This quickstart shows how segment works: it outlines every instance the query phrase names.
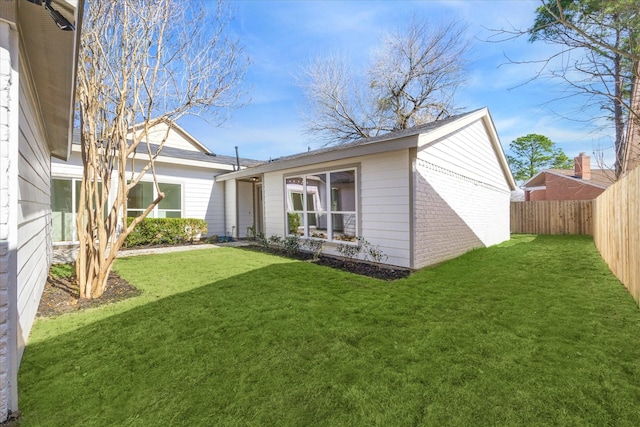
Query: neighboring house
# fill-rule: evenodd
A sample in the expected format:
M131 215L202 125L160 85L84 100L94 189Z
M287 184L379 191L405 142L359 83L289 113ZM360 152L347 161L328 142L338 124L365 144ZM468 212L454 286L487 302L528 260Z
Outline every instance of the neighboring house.
M204 219L208 225L208 234L227 235L231 230L225 230L224 215L224 186L213 181L216 175L238 169L238 161L241 168L259 163L255 161L214 154L178 125L167 121L162 121L150 130L149 139L152 152L156 152L161 141L166 137L166 141L156 160L156 172L161 190L165 193L165 197L148 216L152 218L181 217ZM52 165L52 202L53 242L57 245L77 242L76 225L76 200L79 192L83 169L79 141L80 135L76 133L71 155L67 162L53 160ZM152 175L149 171L139 184L130 191L129 196L127 216L133 217L141 214L156 196L156 190L152 180ZM136 156L138 165L143 165L148 158L146 143L142 142L138 147ZM117 181L113 180L111 194L115 196L117 189Z
M324 252L334 253L338 244L353 242L358 236L379 247L388 257L387 264L416 269L452 258L474 248L497 244L510 238L510 221L509 214L510 194L516 187L488 109L484 108L436 122L383 136L281 158L251 168L216 176L216 182L225 184L226 229L234 229L239 237L245 235L248 226L268 236L293 234L326 240Z
M49 6L55 8L60 15L51 14L42 6L23 0L2 0L0 4L0 423L18 408L17 378L18 368L35 316L52 258L51 237L50 161L52 156L62 159L68 158L71 140L74 99L75 74L80 31L61 31L56 24L65 18L80 28L84 0L53 0Z
M560 200L589 200L594 199L607 189L615 180L615 171L608 169L592 169L590 165L590 157L584 153L580 153L580 155L574 158L574 169L548 169L540 172L524 183L521 187L525 193L525 201Z

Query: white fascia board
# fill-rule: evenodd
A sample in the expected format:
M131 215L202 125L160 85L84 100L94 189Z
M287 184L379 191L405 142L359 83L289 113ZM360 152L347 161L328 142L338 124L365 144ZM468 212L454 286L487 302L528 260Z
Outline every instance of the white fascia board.
M170 120L167 118L161 118L159 123L155 125L151 126L150 131L161 122L163 122L172 129L183 136L189 142L197 148L206 153L211 153L211 151L194 137L185 130L174 121ZM129 128L128 131L129 133L133 133L144 126L144 122L135 125ZM150 121L156 120L155 118Z
M512 192L518 188L509 166L492 119L487 106L463 117L458 120L452 122L431 131L420 134L420 139L418 147L420 149L432 144L436 143L459 130L476 122L482 120L492 145L494 153L501 167L504 177Z
M220 163L204 162L196 160L185 159L181 159L173 157L159 155L155 160L157 163L181 165L182 166L189 166L215 170L228 171L233 171L235 166L233 165ZM75 152L81 153L81 149L78 144L74 144L72 148L74 153ZM144 154L141 154L136 157L139 159L144 160ZM132 159L132 156L128 157Z
M534 186L532 187L520 187L525 191L531 191L529 192L541 190L546 190L546 186Z
M399 138L380 141L374 143L348 147L342 149L338 148L334 150L316 154L277 161L272 162L230 173L218 176L216 180L223 181L247 177L264 173L307 166L312 165L363 156L411 148L417 145L419 134L412 135Z
M458 130L471 124L480 119L488 113L487 107L470 114L467 114L459 119L437 128L420 134L420 137L417 148L421 149L427 146L435 143Z

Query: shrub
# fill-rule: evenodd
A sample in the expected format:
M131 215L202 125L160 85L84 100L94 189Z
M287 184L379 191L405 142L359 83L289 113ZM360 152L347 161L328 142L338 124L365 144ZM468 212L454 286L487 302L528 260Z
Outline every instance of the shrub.
M387 260L388 256L382 251L378 245L373 246L366 240L362 237L357 237L356 239L357 244L342 244L338 245L337 250L348 262L352 262L356 258L362 253L364 254L364 261L370 260L376 263L381 263Z
M255 226L248 226L247 229L246 235L247 239L251 240L255 240L257 235Z
M374 262L379 264L385 262L389 257L380 249L378 245L374 247L369 245L367 241L367 246L365 254L365 260L368 256Z
M300 246L300 238L296 235L291 235L284 238L282 242L282 247L286 253L286 254L290 256L294 255L299 252Z
M271 247L278 249L280 249L283 241L281 237L276 235L273 235L269 237L268 241L268 245Z
M261 246L266 249L267 248L269 247L269 242L264 233L260 232L259 232L257 233L256 234L256 239L260 245Z
M339 244L336 249L340 255L350 262L357 258L363 249L362 241L365 240L359 237L356 240L357 244Z
M322 251L324 243L322 240L314 239L305 239L302 244L305 248L312 252L313 256L313 260L317 260L319 257Z
M139 224L138 224L125 240L123 247L128 248L143 246L190 243L199 239L202 234L206 234L207 230L207 224L205 220L190 218L146 218ZM127 218L127 225L130 225L134 218Z

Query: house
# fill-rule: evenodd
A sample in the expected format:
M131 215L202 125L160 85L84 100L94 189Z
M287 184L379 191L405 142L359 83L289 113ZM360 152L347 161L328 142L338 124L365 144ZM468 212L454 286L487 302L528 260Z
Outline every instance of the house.
M525 191L525 201L560 200L589 200L594 199L607 189L615 180L615 171L608 169L592 169L590 163L590 156L580 152L580 155L574 158L574 169L548 169L540 172L524 183L521 188Z
M208 225L208 234L226 235L231 231L225 229L224 216L224 187L214 181L214 176L259 163L252 160L214 154L176 123L163 120L151 129L148 137L151 150L155 153L163 140L164 144L156 161L156 171L160 188L165 194L165 199L147 216L152 218L181 217L204 219ZM52 182L52 239L55 246L71 244L77 242L76 225L76 201L80 188L83 167L79 142L80 135L76 132L69 160L65 162L54 159L51 166ZM139 184L130 191L129 196L127 216L138 216L156 196L156 190L151 173L147 173ZM141 143L136 151L141 164L148 158L146 143ZM117 191L117 180L113 180L110 194L115 195Z
M295 234L305 238L317 238L325 241L324 252L335 253L338 244L349 244L360 236L379 248L388 256L387 264L415 269L450 259L474 248L492 245L510 239L509 195L516 187L488 109L484 108L414 128L338 146L281 158L242 170L218 175L215 182L224 184L226 230L233 229L238 237L242 237L249 226L268 236Z
M19 363L33 322L52 258L51 238L50 171L51 156L66 160L69 154L73 122L75 75L83 0L53 0L44 7L42 2L22 0L3 0L0 4L0 423L18 409L17 376ZM71 28L68 24L77 26L77 31L62 31Z

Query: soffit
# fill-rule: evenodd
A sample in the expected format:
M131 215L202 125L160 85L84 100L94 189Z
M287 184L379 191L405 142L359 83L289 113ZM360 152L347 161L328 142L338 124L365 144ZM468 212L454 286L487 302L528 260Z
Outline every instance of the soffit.
M63 31L59 29L45 8L24 0L18 0L18 24L21 37L21 48L25 62L21 63L21 78L25 78L29 73L24 72L29 70L36 103L39 104L41 115L40 119L45 132L46 141L51 151L51 155L63 159L67 159L70 149L73 122L75 75L77 41L81 24L80 19L76 20L76 7L83 7L83 0L67 1L53 0L51 5L76 26L76 31Z

